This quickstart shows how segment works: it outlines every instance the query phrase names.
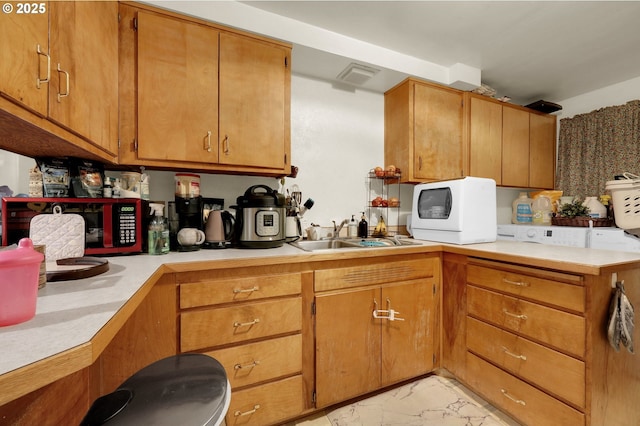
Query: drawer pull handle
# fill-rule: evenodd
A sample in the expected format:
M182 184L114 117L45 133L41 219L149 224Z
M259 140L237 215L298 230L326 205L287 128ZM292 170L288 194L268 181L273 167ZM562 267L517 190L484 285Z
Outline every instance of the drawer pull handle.
M253 361L253 362L242 365L243 364L235 364L234 366L234 370L239 370L245 368L252 368L259 365L261 363L258 361Z
M250 415L256 412L260 407L260 406L261 405L258 404L254 405L253 409L248 411L243 412L239 411L240 410L234 412L234 416L237 417L243 416Z
M523 406L526 406L526 402L523 400L515 398L508 393L505 389L501 389L501 391L505 397L506 397L514 402Z
M241 323L242 322L234 322L233 326L237 328L237 327L250 326L254 325L260 322L260 320L256 318L253 321Z
M233 293L235 294L244 293L248 293L256 291L259 291L259 287L258 286L254 286L254 287L246 289L233 289Z
M528 287L530 284L528 282L520 281L514 281L506 279L503 279L503 283L504 282L508 284L515 285L515 286Z
M503 309L503 313L506 315L508 315L514 317L518 319L526 320L527 318L527 316L523 314L515 314L510 312L506 309Z
M527 359L525 355L519 355L514 353L510 351L506 347L502 346L502 349L504 353L518 359L520 359L524 361Z

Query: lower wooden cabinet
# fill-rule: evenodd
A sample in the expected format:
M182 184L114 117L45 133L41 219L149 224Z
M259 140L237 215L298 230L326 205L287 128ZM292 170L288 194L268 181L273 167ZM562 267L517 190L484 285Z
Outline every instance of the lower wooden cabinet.
M290 419L300 414L304 408L302 375L298 375L259 386L232 392L232 398L228 413L225 420L227 426L244 425L242 426L282 424L284 420Z
M470 385L504 411L510 414L520 421L527 425L546 426L580 426L585 424L585 417L583 413L559 401L546 393L541 391L522 380L485 361L469 352L467 356L468 378Z
M315 302L316 349L316 408L322 408L379 389L385 386L428 373L434 369L436 357L437 328L436 324L439 281L439 258L433 257L419 260L335 270L316 271L315 290L338 286L341 280L344 286L354 285L353 280L372 282L368 285L316 293ZM385 268L394 269L395 279L385 276ZM402 278L413 278L404 282Z
M232 389L232 401L225 420L227 425L271 425L301 415L306 406L303 382L303 330L302 273L288 273L270 272L268 267L258 269L229 270L212 273L188 274L178 277L180 301L179 339L181 352L203 352L217 359L224 367Z

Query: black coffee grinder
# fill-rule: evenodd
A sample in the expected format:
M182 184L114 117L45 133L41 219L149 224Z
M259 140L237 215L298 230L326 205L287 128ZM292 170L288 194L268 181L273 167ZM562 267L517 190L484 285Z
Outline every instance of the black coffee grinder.
M202 231L204 227L203 224L203 201L201 196L185 197L175 195L175 207L178 218L178 232L185 228L194 228ZM195 251L200 249L200 245L185 246L185 245L178 244L177 249L180 251Z

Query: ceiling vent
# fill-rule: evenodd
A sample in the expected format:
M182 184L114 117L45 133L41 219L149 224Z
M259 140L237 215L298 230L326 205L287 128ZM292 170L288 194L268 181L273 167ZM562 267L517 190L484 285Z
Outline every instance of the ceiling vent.
M344 82L356 85L362 85L370 79L376 74L381 70L379 70L365 65L354 63L350 63L337 77L337 79Z

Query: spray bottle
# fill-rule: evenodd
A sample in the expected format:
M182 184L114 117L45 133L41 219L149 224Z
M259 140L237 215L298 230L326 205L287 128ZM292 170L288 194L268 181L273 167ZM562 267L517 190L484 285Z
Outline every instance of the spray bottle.
M163 214L164 204L150 203L150 207L154 214L154 216L149 225L148 232L148 253L151 255L156 255L167 254L169 251L169 232L166 221Z

